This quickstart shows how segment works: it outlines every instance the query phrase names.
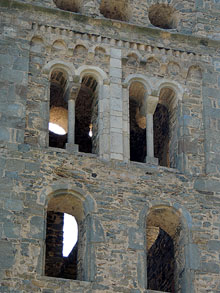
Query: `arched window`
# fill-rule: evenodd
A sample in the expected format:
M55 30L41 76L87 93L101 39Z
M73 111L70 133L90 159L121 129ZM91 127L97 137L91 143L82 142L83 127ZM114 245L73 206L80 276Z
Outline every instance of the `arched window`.
M87 153L91 153L98 154L99 152L99 146L98 141L99 137L98 120L98 84L95 78L89 74L84 76L82 79L81 86L78 95L76 99L75 114L76 119L75 124L75 142L79 147L79 151Z
M154 152L155 156L159 161L159 165L164 166L171 167L175 167L176 156L177 152L177 146L174 138L176 134L176 116L177 118L176 111L176 102L175 93L172 89L168 88L162 88L160 92L158 104L154 113L153 119L154 129Z
M83 270L83 255L85 248L85 228L83 206L81 200L73 196L63 194L53 198L49 201L47 211L46 241L45 268L45 275L53 277L82 280L84 275ZM65 233L72 234L75 239L71 240L72 250L68 254L64 249L66 245Z
M183 275L185 263L184 262L184 240L183 242L184 233L181 221L180 213L171 207L163 206L158 206L151 209L147 217L147 288L151 290L166 292L179 292L179 289Z
M50 107L49 130L49 146L53 147L64 148L67 141L68 123L68 101L65 95L67 87L67 74L63 71L58 69L54 69L51 74L50 85Z
M146 121L145 104L145 100L146 90L144 86L141 82L135 81L131 83L129 90L129 109L130 131L130 161L144 162L146 157Z

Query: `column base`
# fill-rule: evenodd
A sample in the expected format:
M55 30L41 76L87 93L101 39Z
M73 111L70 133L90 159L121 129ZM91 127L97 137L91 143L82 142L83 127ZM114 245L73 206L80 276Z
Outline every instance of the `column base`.
M79 145L70 143L66 143L65 147L68 152L73 153L80 151L79 150Z
M157 165L158 165L158 159L159 158L146 156L145 161L146 164Z

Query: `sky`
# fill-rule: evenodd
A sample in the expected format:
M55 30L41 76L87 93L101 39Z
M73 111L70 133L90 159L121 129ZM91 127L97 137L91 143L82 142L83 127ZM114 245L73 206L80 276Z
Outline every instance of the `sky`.
M68 214L64 214L64 221L63 230L64 234L63 239L63 256L66 257L67 257L72 250L72 249L75 245L78 239L78 226L76 221L74 217Z

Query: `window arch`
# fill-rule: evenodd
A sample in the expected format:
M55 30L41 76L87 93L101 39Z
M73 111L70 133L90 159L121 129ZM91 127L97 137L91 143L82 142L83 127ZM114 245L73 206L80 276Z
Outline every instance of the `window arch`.
M84 279L84 253L86 244L85 221L85 217L83 207L83 202L76 196L71 195L63 193L63 194L57 196L50 199L47 209L46 243L45 266L45 275L53 277L82 280ZM63 230L64 214L72 215L75 219L78 225L78 240L68 257L63 257ZM76 231L72 231L72 233L76 233Z
M99 137L98 112L99 112L98 97L98 83L96 79L90 74L85 74L82 79L81 84L80 90L76 99L75 114L76 118L75 127L75 143L79 145L79 151L87 153L92 153L99 154L99 145L98 141Z
M180 212L171 207L162 205L151 208L147 216L147 229L146 233L147 241L147 289L165 292L179 292L182 280L184 277L185 260L184 255L184 237L186 237L182 221Z
M51 73L50 80L50 107L49 130L49 146L61 148L65 148L65 145L67 141L68 123L68 101L66 96L66 92L68 84L68 77L67 73L63 70L55 67Z

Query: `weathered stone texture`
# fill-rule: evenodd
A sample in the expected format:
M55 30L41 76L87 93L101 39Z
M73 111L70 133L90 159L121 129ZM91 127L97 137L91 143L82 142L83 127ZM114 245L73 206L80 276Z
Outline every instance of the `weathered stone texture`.
M153 27L148 17L148 11L153 1L112 1L105 12L105 1L76 1L78 13L58 9L52 0L42 1L25 0L21 1L3 0L0 4L1 35L0 46L0 278L0 293L41 292L45 293L78 292L126 292L133 293L154 292L149 286L147 271L153 276L154 270L148 267L149 263L147 255L153 244L160 260L160 246L166 238L160 243L155 242L161 227L170 237L174 246L174 277L165 288L175 288L175 292L220 292L220 286L220 127L220 100L219 3L207 1L173 1L172 5L178 16L176 27L168 30ZM50 118L51 74L55 68L64 75L59 80L54 77L53 86L62 83L62 97L67 104L68 97L79 99L81 94L93 98L92 110L93 142L93 154L78 152L78 146L69 142L66 149L49 146L48 122ZM53 213L73 212L80 223L80 237L78 245L77 280L72 280L45 276L45 247L47 210L53 200ZM159 129L154 138L158 145L155 155L163 166L158 166L154 157L146 158L146 138L143 146L147 163L130 162L130 118L134 119L137 127L146 130L146 99L151 96L167 109L167 114L154 116L154 124L159 124L169 118L169 124L161 123L165 127ZM114 12L114 6L118 3L120 10L126 2L130 18L115 20L116 17L125 17L122 10ZM97 88L86 87L82 80L85 75L97 83ZM161 156L160 147L169 132L167 147ZM132 97L135 101L133 116L129 117ZM168 278L160 277L166 283ZM99 11L100 2L103 8Z

